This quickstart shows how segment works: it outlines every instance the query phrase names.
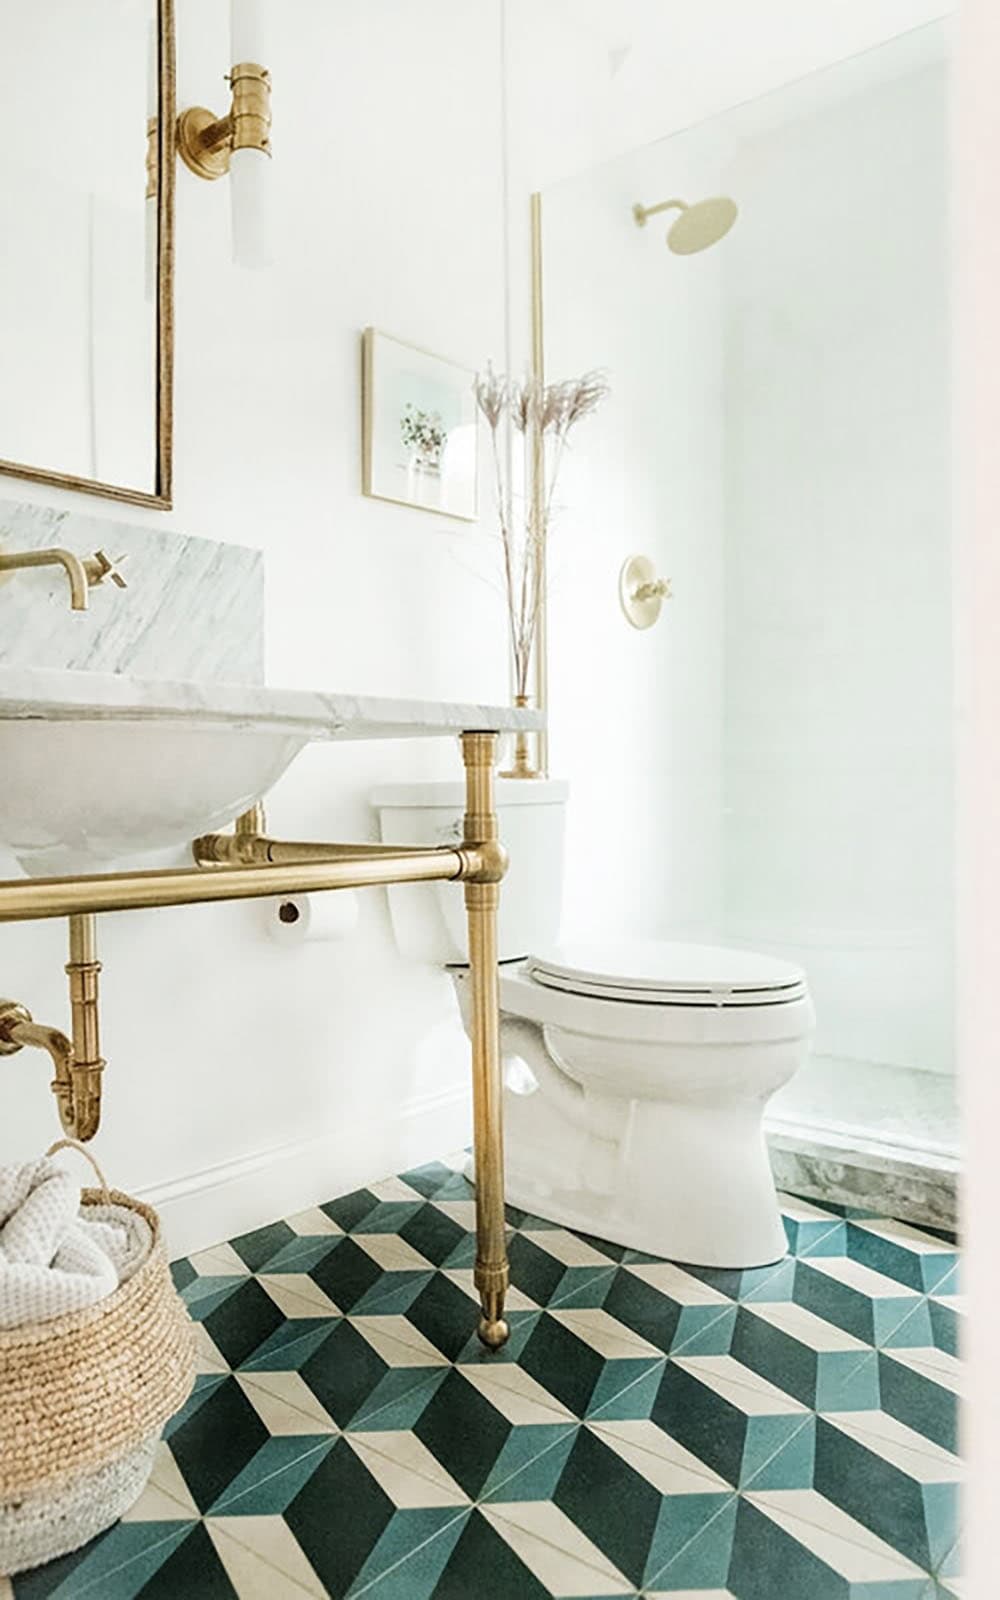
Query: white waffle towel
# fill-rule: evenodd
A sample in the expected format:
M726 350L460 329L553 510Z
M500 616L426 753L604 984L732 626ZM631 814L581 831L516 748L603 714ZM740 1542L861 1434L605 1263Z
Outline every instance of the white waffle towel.
M134 1211L111 1204L88 1205L81 1214L79 1185L47 1156L25 1164L0 1167L0 1328L13 1328L54 1318L90 1305L113 1293L141 1264L151 1249L151 1232L145 1220Z

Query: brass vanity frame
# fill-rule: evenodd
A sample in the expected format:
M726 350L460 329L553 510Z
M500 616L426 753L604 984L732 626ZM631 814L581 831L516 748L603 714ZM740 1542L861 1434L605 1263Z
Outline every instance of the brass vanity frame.
M509 1336L503 1316L508 1279L504 1206L502 1103L496 922L500 884L508 861L499 840L494 794L497 733L471 730L460 735L466 778L466 806L462 842L452 847L413 847L279 843L261 835L262 813L255 807L233 836L210 836L196 842L194 868L0 881L0 923L67 917L76 931L75 965L86 970L96 1006L96 952L82 933L97 913L393 884L442 881L463 881L469 933L477 1252L474 1275L482 1310L478 1334L487 1348L498 1349ZM63 1119L75 1112L66 1102L75 1081L57 1073L55 1088ZM14 1026L32 1030L22 1043L52 1047L38 1035L56 1032L22 1020ZM80 1090L93 1094L104 1064L91 1061ZM90 1041L92 1057L98 1057L96 1027ZM70 972L71 982L83 984L84 974ZM78 986L74 991L74 1005L84 997Z

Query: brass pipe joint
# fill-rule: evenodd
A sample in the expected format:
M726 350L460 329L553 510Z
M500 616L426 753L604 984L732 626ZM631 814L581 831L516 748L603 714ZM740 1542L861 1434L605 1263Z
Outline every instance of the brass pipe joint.
M463 846L460 852L466 864L461 876L465 884L480 885L495 885L500 883L508 870L509 862L508 852L498 840L494 839L475 846Z
M46 1050L53 1062L54 1074L51 1087L57 1101L61 1124L68 1135L84 1143L94 1137L100 1125L102 1078L105 1063L99 1051L99 1009L98 976L102 965L96 960L93 916L82 914L70 916L70 959L65 969L69 979L72 1025L72 1039L56 1028L35 1023L29 1011L16 1001L0 1000L0 1055L11 1055L26 1047Z
M229 112L219 119L206 107L189 107L179 115L177 126L177 150L186 165L195 175L208 180L218 179L229 171L231 154L235 150L248 148L270 156L271 84L269 71L258 63L242 62L233 66L229 79L232 93Z

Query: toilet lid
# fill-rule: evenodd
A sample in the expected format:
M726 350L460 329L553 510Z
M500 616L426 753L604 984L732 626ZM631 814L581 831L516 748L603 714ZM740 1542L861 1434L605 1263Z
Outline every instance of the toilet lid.
M529 976L545 986L599 998L694 1006L776 1004L798 999L806 993L805 975L795 963L746 951L713 946L654 942L635 942L616 945L564 945L529 957Z

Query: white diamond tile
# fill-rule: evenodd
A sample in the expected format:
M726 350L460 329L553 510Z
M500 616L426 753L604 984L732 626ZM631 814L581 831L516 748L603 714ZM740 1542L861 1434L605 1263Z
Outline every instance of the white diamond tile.
M237 1373L237 1382L271 1434L277 1436L290 1436L334 1434L338 1431L336 1425L298 1371L280 1371L256 1370L252 1373Z
M849 1351L870 1354L871 1347L847 1332L793 1302L777 1302L771 1303L755 1301L747 1303L746 1310L765 1321L798 1342L817 1352Z
M728 1355L675 1357L675 1364L712 1389L735 1407L748 1415L805 1414L810 1409Z
M201 1251L188 1258L198 1275L203 1277L222 1276L238 1276L245 1277L250 1275L250 1269L229 1243L222 1243Z
M616 1265L615 1261L566 1230L549 1228L533 1230L528 1226L522 1231L523 1236L567 1267L597 1267L610 1268Z
M632 1420L594 1421L588 1424L593 1433L663 1495L674 1495L696 1493L731 1492L731 1486L696 1456L674 1440L651 1420Z
M200 1514L167 1442L161 1439L157 1444L152 1470L143 1493L123 1517L121 1521L181 1521L196 1520Z
M590 1308L571 1308L563 1310L552 1308L549 1314L585 1343L608 1360L649 1357L662 1358L662 1352L602 1309Z
M331 1218L317 1206L305 1210L287 1219L288 1226L299 1236L308 1237L317 1237L339 1235L343 1233L343 1229Z
M509 1421L516 1425L548 1424L576 1420L566 1407L525 1370L513 1364L498 1364L493 1365L464 1364L455 1369Z
M654 1289L682 1305L710 1305L729 1306L732 1302L727 1296L676 1265L666 1262L640 1264L628 1264L625 1269Z
M339 1313L335 1304L308 1274L283 1273L279 1274L259 1273L257 1277L259 1283L285 1317L299 1319L336 1317Z
M917 1566L813 1489L799 1490L769 1490L746 1493L745 1498L850 1584L900 1583L925 1576Z
M405 1240L398 1235L390 1233L375 1233L367 1234L354 1232L351 1236L353 1242L365 1251L383 1271L432 1271L433 1264Z
M917 1292L861 1263L844 1256L831 1257L809 1256L807 1260L809 1269L818 1271L873 1300L892 1299L908 1299L916 1303L921 1297Z
M388 1366L399 1367L445 1366L449 1364L447 1359L405 1316L393 1314L384 1316L366 1315L351 1316L348 1321L367 1341Z
M394 1177L367 1186L369 1192L382 1202L426 1203L426 1197L406 1183L402 1178Z
M240 1600L291 1600L326 1600L327 1593L283 1517L273 1516L214 1516L206 1518L205 1525L222 1564Z
M953 1393L961 1395L964 1391L964 1375L963 1364L958 1358L945 1351L932 1347L900 1348L883 1349L882 1355L907 1367L924 1377L946 1388Z
M407 1431L362 1432L345 1435L350 1445L397 1509L410 1509L469 1505L468 1497L446 1470L414 1433Z
M633 1594L633 1586L571 1520L551 1501L487 1503L480 1508L482 1514L547 1590L556 1597L593 1597Z
M964 1474L960 1459L883 1411L826 1413L826 1421L922 1484L960 1481Z

